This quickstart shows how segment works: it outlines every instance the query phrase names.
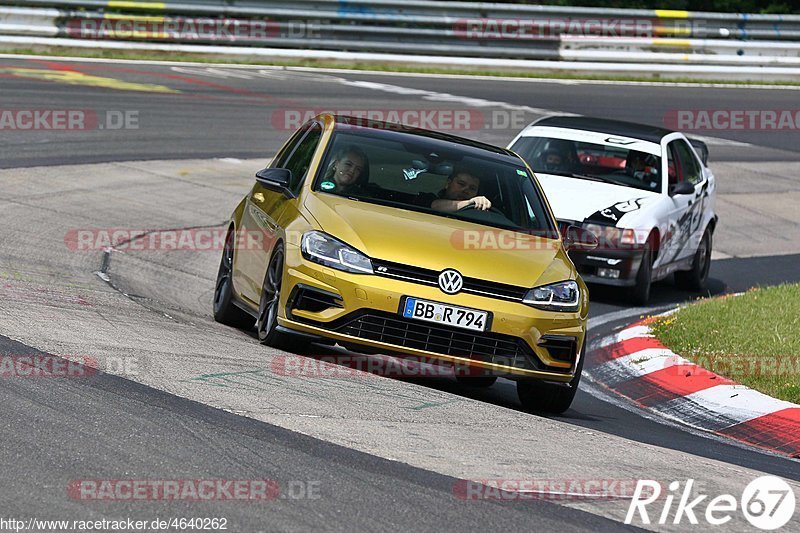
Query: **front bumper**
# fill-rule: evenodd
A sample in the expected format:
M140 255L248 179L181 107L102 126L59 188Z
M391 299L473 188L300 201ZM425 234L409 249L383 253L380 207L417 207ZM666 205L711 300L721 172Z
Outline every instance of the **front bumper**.
M574 376L586 332L585 304L575 313L541 311L519 302L465 293L447 295L437 287L377 275L353 274L332 269L303 259L299 247L288 245L286 249L286 265L281 294L281 311L278 318L279 325L293 331L332 339L346 346L413 356L480 368L493 374L519 379L532 378L558 382L569 382ZM490 330L481 333L453 327L408 319L401 316L400 310L404 296L408 296L491 312ZM582 284L583 298L588 296Z
M608 249L585 252L570 251L569 255L580 275L586 283L623 287L634 286L644 252L644 247L640 247L622 250L612 250Z

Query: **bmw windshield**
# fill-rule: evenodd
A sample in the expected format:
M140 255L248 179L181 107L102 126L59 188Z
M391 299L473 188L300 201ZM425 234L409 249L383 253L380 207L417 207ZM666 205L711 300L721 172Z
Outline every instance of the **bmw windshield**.
M373 129L348 126L342 131L337 131L326 153L313 187L315 191L343 196L353 200L385 205L556 239L556 231L540 190L522 161L501 152L499 156L471 145L461 146L457 143L413 133L377 131Z
M511 149L528 162L534 172L559 175L577 178L606 182L653 192L660 192L662 183L661 174L661 157L645 152L629 149L620 144L607 143L601 144L573 140L536 136L538 137L520 137Z

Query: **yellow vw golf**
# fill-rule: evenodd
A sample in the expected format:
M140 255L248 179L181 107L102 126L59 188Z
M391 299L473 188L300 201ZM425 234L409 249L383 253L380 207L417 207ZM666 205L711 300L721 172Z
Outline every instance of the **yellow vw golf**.
M512 151L461 138L395 124L324 114L304 124L279 151L269 167L258 172L252 189L233 211L214 292L213 310L216 321L239 327L255 327L263 344L291 349L310 341L333 343L361 352L400 354L474 370L458 379L476 386L491 386L499 375L516 380L518 395L526 409L560 413L570 406L579 382L586 342L588 291L566 253L570 249L588 249L597 244L593 236L574 226L560 233L542 190L527 164Z

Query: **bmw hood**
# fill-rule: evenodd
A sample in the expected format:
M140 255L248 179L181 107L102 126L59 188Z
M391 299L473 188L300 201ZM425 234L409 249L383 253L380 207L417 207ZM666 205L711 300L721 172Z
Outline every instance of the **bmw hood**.
M540 173L535 174L542 187L557 219L579 222L587 220L604 224L618 225L624 216L638 211L658 199L658 193L607 183Z
M466 276L523 287L531 287L575 277L572 266L561 248L560 241L508 231L436 215L352 200L328 194L310 194L305 201L305 207L323 230L374 259L416 266L437 271L452 267Z

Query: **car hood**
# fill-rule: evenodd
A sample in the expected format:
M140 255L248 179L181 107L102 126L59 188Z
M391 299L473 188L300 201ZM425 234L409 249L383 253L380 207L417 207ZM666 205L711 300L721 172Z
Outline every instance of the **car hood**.
M626 215L639 210L658 199L658 193L613 184L541 173L536 173L537 178L542 186L557 219L581 222L588 219L607 224L624 225L622 218Z
M454 268L466 276L518 286L529 287L574 278L573 268L562 249L560 241L513 232L425 213L356 201L325 193L312 193L306 198L305 207L324 231L352 246L372 258L440 271L446 268Z

